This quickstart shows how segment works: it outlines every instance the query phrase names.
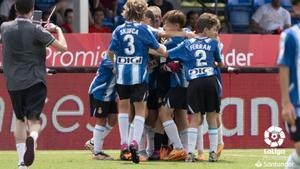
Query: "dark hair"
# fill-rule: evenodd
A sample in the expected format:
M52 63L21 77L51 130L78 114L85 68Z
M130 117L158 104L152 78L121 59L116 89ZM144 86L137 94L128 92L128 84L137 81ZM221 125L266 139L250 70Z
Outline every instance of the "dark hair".
M189 11L186 15L187 20L189 20L190 19L192 15L196 14L199 15L199 13L195 11L191 10L193 11Z
M21 15L27 14L32 10L33 10L35 4L35 0L16 0L15 7L17 12Z
M203 13L199 18L197 24L198 31L201 33L203 32L205 28L210 29L215 26L217 26L219 30L220 26L220 22L216 15L208 13Z
M96 12L103 12L104 14L104 10L100 7L97 8L95 8L92 12L93 17L94 16Z
M10 9L8 17L8 20L14 20L16 17L16 9L14 4Z
M184 13L178 10L170 10L172 11L168 11L163 17L163 20L164 22L167 21L174 24L179 24L180 28L183 28L184 24L185 26L186 19Z
M73 11L73 9L69 8L65 10L64 13L64 17L67 17L68 13L74 12Z
M292 0L292 5L298 5L296 4L300 3L300 0Z

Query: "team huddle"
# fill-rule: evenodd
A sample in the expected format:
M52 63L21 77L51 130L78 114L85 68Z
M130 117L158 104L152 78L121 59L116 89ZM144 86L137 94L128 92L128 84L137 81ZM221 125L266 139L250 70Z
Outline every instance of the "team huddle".
M131 160L135 163L148 160L159 160L178 161L183 160L187 162L202 161L206 159L204 155L203 130L204 118L208 125L209 151L208 162L217 162L224 147L220 109L222 90L221 74L222 60L221 53L223 46L218 37L220 22L216 15L205 13L198 18L197 25L197 34L184 28L185 22L185 16L181 11L173 10L166 13L163 17L163 28L160 27L161 10L153 6L147 7L146 0L127 0L122 16L127 20L123 25L118 26L113 33L109 47L102 59L96 75L89 88L90 104L90 115L96 118L96 122L93 132L93 137L86 142L85 148L92 151L94 160L106 160L114 159L103 151L103 144L106 137L118 122L120 137L120 160ZM61 28L51 23L43 26L32 22L32 17L34 12L35 0L16 0L15 5L17 16L15 20L4 22L1 26L2 60L4 77L16 119L15 124L14 135L18 157L18 169L27 169L34 163L37 144L41 128L40 117L47 96L46 73L46 47L51 46L62 52L68 51L68 47ZM299 86L298 71L297 67L299 63L299 24L285 30L281 35L278 61L282 102L282 117L288 125L291 138L295 143L296 150L289 156L285 168L290 169L298 169L300 162L300 151ZM238 73L239 69L227 67L227 71ZM294 0L292 4L299 5L299 0ZM56 39L50 32L58 33Z
M221 122L219 115L222 92L222 86L219 67L223 65L221 55L222 45L218 39L218 32L220 25L218 18L214 14L203 13L198 20L198 35L192 32L182 31L185 24L185 16L180 10L173 10L166 13L163 17L163 28L154 28L154 20L160 8L155 7L147 7L147 3L143 0L128 0L124 7L123 15L126 20L124 24L117 27L113 33L107 54L103 57L96 75L89 88L91 116L96 117L96 123L93 133L93 138L86 142L85 147L93 151L93 159L100 160L113 159L103 151L103 141L112 129L114 125L118 122L120 137L120 160L131 160L135 163L147 160L184 160L191 163L197 160L205 160L203 152L203 135L202 126L205 115L208 124L209 146L209 154L208 161L213 162L217 161L224 147ZM199 153L197 159L194 154L196 147Z

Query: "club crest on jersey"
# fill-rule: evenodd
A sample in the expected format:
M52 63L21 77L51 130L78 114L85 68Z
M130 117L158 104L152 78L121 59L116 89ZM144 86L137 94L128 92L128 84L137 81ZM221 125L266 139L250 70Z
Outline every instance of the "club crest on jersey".
M144 58L140 57L118 57L117 59L117 63L120 64L142 64L142 59Z

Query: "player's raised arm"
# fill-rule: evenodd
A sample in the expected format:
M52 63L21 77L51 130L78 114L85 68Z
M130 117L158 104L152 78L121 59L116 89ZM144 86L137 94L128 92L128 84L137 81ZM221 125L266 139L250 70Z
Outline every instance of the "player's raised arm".
M176 31L160 31L159 33L158 31L158 36L159 38L164 37L162 38L178 37L193 38L197 37L197 36L194 32L190 32Z
M115 70L115 61L114 59L115 51L117 51L118 47L118 41L117 28L112 34L112 38L109 45L109 49L107 51L108 57L109 57L111 62L113 63L114 67Z
M222 63L222 58L221 49L219 45L220 42L218 40L217 43L216 50L214 52L215 62L216 60L215 64L217 67L221 67L224 66L223 61Z
M156 49L151 49L150 47L149 52L149 54L160 57L160 56L163 57L167 57L168 56L167 53L166 48L163 44L159 44L160 47L159 48L155 50Z
M60 27L54 24L50 23L46 25L45 26L45 27L48 31L57 33L58 37L58 39L56 39L49 45L54 47L56 48L60 51L65 52L63 51L67 51L68 47L64 36L62 31Z

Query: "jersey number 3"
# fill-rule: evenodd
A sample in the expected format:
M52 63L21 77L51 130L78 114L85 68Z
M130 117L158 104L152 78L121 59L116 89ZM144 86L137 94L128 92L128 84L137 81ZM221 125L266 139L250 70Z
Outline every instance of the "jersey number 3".
M124 51L126 55L133 55L135 52L134 39L133 35L129 34L128 34L124 36L123 41L126 42L127 42L128 48L125 48Z

